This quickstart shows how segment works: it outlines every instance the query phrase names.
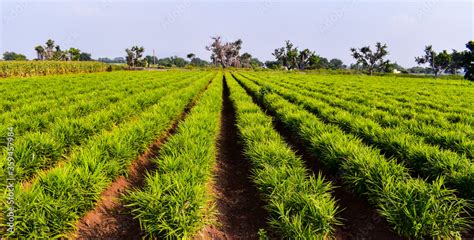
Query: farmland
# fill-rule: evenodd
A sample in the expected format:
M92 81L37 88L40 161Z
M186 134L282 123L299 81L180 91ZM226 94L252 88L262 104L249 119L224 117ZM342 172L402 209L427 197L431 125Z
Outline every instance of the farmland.
M241 238L351 239L355 238L396 239L452 238L473 237L474 163L474 84L468 81L397 77L391 76L334 75L275 71L223 70L126 71L93 73L81 73L105 70L101 64L72 74L0 79L0 143L2 147L0 166L1 207L0 234L7 238L131 238L135 237L180 239ZM10 219L14 221L14 231L9 231Z

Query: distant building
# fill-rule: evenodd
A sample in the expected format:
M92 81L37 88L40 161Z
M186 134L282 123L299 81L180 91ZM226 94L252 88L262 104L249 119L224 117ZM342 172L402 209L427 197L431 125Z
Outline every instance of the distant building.
M393 69L393 73L395 74L399 74L402 72L397 69Z

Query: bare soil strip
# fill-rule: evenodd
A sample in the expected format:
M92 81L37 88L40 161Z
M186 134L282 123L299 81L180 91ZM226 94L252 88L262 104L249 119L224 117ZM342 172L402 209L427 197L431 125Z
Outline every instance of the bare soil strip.
M332 194L337 201L341 211L338 216L341 219L342 225L336 229L335 238L339 240L352 239L362 239L366 240L375 239L382 239L386 240L397 239L403 239L392 231L386 222L367 201L361 198L349 190L339 187L335 187ZM281 121L277 120L274 114L257 101L254 95L244 88L255 103L263 109L265 113L273 118L274 127L277 131L285 140L289 145L304 161L306 167L316 174L320 171L326 180L332 181L333 186L343 186L340 178L323 167L319 160L306 150L302 141L293 133L287 130Z
M120 196L128 190L134 188L139 188L143 187L147 172L151 172L158 167L150 160L157 157L162 145L176 132L179 122L185 119L190 110L203 93L207 90L208 84L186 107L182 114L172 124L168 130L139 157L133 162L128 171L128 177L120 176L102 193L101 198L96 204L94 209L85 214L78 222L76 226L77 230L70 238L83 239L141 239L145 235L140 228L139 221L133 217L129 211L120 201Z
M239 141L238 130L236 124L236 115L234 107L229 97L229 89L224 79L223 106L221 120L221 130L218 142L218 156L214 176L213 192L215 196L218 213L217 219L220 226L215 227L209 226L199 233L197 238L206 239L258 239L257 233L260 229L266 229L266 218L267 214L263 207L263 203L259 197L258 191L256 187L250 179L251 174L249 161L243 155L243 148Z

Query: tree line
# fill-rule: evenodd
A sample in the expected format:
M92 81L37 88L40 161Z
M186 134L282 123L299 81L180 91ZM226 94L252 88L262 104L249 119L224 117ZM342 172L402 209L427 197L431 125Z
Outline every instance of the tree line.
M301 50L288 40L283 47L275 49L272 54L276 60L263 62L246 52L241 54L240 52L243 42L240 38L232 42L224 42L221 36L212 37L212 42L204 48L211 52L210 62L200 59L193 53L187 54L187 59L175 56L158 59L154 56L143 56L145 50L144 47L135 46L125 49L126 56L112 59L99 57L98 61L109 63L126 63L130 68L155 66L172 67L183 67L188 66L203 67L212 66L244 68L262 68L296 70L327 69L337 70L342 69L350 69L364 72L370 75L377 73L390 73L396 70L405 73L434 74L435 78L442 74L459 74L462 69L465 79L474 80L474 41L469 41L466 45L467 50L459 51L453 49L451 53L446 50L436 53L431 45L426 46L422 56L415 57L415 62L426 67L417 66L409 69L405 69L385 58L389 55L388 46L377 41L374 50L369 46L364 46L360 48L351 48L350 53L357 63L346 66L340 59L334 58L329 60L306 48ZM37 56L36 60L77 61L92 61L91 54L72 47L67 50L62 50L60 46L55 44L54 40L50 39L43 45L35 46ZM25 55L12 52L6 52L2 55L4 60L14 60L18 61L27 60Z

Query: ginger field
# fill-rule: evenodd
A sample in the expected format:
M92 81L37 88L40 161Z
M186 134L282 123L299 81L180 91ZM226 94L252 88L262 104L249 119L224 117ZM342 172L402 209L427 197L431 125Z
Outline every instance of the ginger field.
M0 143L2 147L0 166L1 207L0 218L0 237L8 239L22 238L39 239L69 238L76 239L409 239L441 238L446 239L473 239L474 161L474 84L468 81L352 75L328 75L277 71L213 70L171 70L167 71L124 71L1 79L0 84Z

